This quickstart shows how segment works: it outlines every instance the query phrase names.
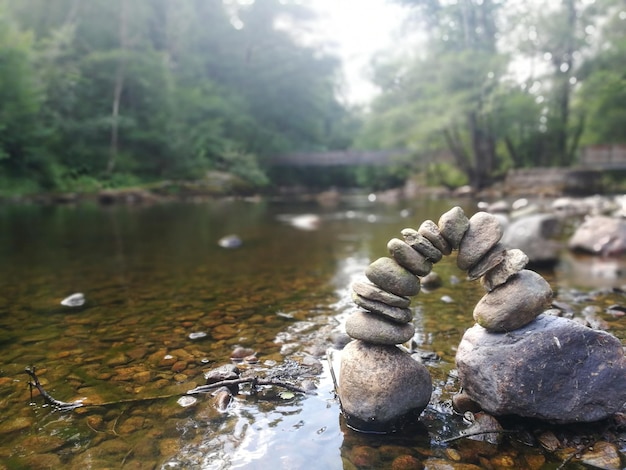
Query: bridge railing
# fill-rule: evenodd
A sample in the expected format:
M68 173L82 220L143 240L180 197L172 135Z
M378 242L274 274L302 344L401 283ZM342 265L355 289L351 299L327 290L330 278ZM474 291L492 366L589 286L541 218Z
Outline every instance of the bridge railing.
M383 166L398 163L408 156L409 152L406 150L382 150L370 151L346 150L345 151L313 152L305 152L281 155L276 156L269 159L268 163L273 166L325 166L358 165L376 165Z

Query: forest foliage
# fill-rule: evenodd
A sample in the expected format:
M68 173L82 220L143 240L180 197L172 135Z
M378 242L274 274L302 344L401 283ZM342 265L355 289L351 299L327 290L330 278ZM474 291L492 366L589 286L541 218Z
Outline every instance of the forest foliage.
M346 146L348 114L336 94L339 60L301 42L285 28L276 28L279 20L297 30L314 18L306 8L276 0L259 0L242 5L214 0L0 0L0 186L5 193L44 190L84 190L164 179L196 179L210 170L231 172L259 187L268 182L263 160L269 156L296 150L322 150Z
M584 145L625 143L626 121L626 8L622 0L393 0L406 5L409 15L404 39L395 50L383 52L372 60L372 78L381 91L367 107L348 107L341 98L341 62L318 44L301 40L316 20L311 10L294 0L0 0L0 195L45 191L84 191L170 179L200 179L210 170L231 172L254 186L305 181L322 187L337 184L382 187L400 183L412 170L427 169L432 181L450 185L469 183L478 188L488 185L511 168L573 165ZM410 161L386 169L374 168L270 171L271 156L292 152L350 149L409 149Z
M626 144L626 4L621 0L395 0L411 9L409 33L421 32L419 46L380 56L375 60L374 79L383 92L375 101L356 144L363 148L410 148L416 160L442 182L465 182L479 188L488 185L511 168L558 166L568 167L577 162L581 150L585 145ZM450 156L444 164L435 159L443 154Z

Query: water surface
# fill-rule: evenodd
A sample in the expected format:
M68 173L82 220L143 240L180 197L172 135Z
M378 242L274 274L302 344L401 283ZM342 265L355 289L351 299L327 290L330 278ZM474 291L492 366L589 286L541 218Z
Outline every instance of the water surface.
M386 242L406 227L417 228L424 219L436 219L457 203L470 215L476 211L472 201L428 200L391 204L370 203L364 195L330 208L311 203L224 201L193 204L170 203L151 206L0 206L0 399L3 411L0 424L0 468L123 468L128 469L219 468L390 468L394 460L409 455L430 466L440 463L480 465L480 459L510 455L517 468L555 468L556 458L536 446L519 446L509 441L485 450L467 449L467 442L440 443L464 427L462 418L451 413L450 398L458 389L453 367L456 348L465 329L472 325L471 311L484 292L477 283L468 282L449 257L434 267L444 280L441 289L421 293L413 301L417 331L411 346L425 357L434 382L433 399L420 421L403 433L390 436L362 435L347 428L342 420L325 356L352 307L347 286L375 258L386 255ZM187 409L177 404L178 395L205 382L203 372L231 361L231 354L237 346L255 350L258 362L237 363L242 370L261 375L277 370L282 380L299 385L305 380L317 387L315 393L290 395L277 388L265 388L255 394L246 385L223 413L216 410L209 394ZM625 318L602 314L608 304L624 302L619 280L574 276L567 267L541 272L581 316L586 306L598 310L594 318L624 342L626 334ZM36 366L43 385L58 399L99 404L136 398L144 401L83 408L67 414L50 409L38 395L31 401L27 375L23 371L26 366ZM61 306L61 299L81 291L88 301L80 309ZM238 249L221 249L218 239L235 233L244 241ZM192 333L207 333L203 339L189 339ZM541 465L529 465L529 455Z

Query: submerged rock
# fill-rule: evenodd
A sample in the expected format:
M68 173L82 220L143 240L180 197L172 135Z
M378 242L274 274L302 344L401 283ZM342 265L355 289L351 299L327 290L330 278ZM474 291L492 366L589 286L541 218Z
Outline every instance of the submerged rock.
M78 307L83 306L86 300L84 294L82 293L76 293L67 297L61 301L61 304L65 306L72 307Z
M581 251L597 255L618 255L626 252L626 220L602 216L595 216L593 217L588 217L581 226L580 225L568 242L568 249L575 251Z
M585 327L574 321L548 315L540 315L537 319L524 327L507 333L492 333L478 325L466 330L457 352L456 362L463 391L487 412L497 415L512 414L559 423L590 422L607 418L622 409L626 401L626 360L621 342L610 334Z
M342 409L349 425L354 428L365 431L382 431L387 432L401 426L404 419L419 415L429 402L432 390L431 378L427 369L409 355L394 346L374 345L352 340L342 351L338 388Z
M238 235L228 235L223 237L218 240L218 245L223 248L232 249L240 247L243 243L241 239Z

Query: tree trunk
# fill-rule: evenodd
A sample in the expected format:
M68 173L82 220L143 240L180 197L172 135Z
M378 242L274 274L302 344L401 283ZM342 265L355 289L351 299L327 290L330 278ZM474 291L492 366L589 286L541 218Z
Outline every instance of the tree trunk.
M127 28L127 0L120 0L119 29L120 56L117 64L114 83L112 107L109 158L107 164L106 173L110 175L114 172L119 151L119 120L121 100L122 94L124 90L126 53L128 39Z

